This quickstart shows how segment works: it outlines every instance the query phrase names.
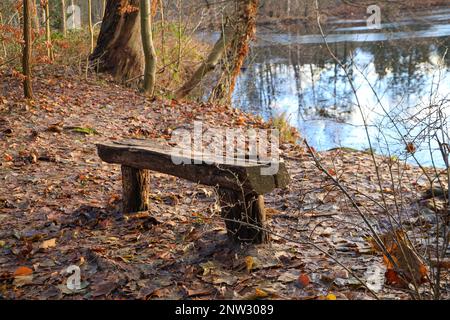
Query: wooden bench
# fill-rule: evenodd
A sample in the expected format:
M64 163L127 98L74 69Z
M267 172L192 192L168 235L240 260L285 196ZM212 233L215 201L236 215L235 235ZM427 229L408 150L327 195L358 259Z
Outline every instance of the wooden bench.
M222 209L222 216L225 220L228 235L230 239L237 242L263 243L269 241L269 235L260 228L265 228L264 194L278 188L285 188L289 182L289 176L285 164L282 160L277 161L278 173L271 175L261 175L261 169L269 167L272 163L260 160L239 159L232 164L228 164L220 158L206 161L197 155L184 159L184 164L175 164L172 160L172 149L150 140L126 140L126 141L97 144L98 154L103 161L122 165L123 209L124 213L144 211L149 209L150 181L149 170L155 171L189 180L200 184L217 187ZM193 160L197 160L196 165Z

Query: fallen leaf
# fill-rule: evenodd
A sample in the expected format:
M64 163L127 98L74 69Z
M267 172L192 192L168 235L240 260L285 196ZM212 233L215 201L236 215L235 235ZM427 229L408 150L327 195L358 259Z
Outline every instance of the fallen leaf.
M187 296L189 297L200 296L205 296L210 295L212 294L211 290L203 289L197 290L193 290L189 289L187 292Z
M405 280L404 282L393 269L387 269L386 274L385 272L386 283L390 285L403 286L407 287L407 284L405 284Z
M199 264L201 265L199 266L202 267L203 271L203 275L207 275L211 273L211 270L216 268L216 267L214 263L215 262L209 261L208 262Z
M51 132L60 133L64 130L63 129L61 126L61 123L58 123L50 125L47 129L47 131Z
M15 276L13 283L16 287L19 287L32 283L33 277L33 275L31 274L29 275L27 275Z
M117 283L112 281L106 281L96 286L93 293L92 294L93 297L96 297L110 294L111 292L117 288Z
M251 272L254 265L254 261L253 257L249 256L247 256L246 258L245 256L245 259L246 269L249 274Z
M153 284L147 284L145 287L141 288L138 295L138 299L145 299L153 295L155 291L156 291L161 288L160 287Z
M234 285L238 280L238 278L226 272L221 272L219 273L215 273L211 282L217 285L225 283L225 284L230 285Z
M287 283L296 281L299 277L299 272L295 270L290 270L286 272L285 272L279 276L277 280L284 283Z
M96 131L96 129L88 127L69 127L67 128L73 132L78 133L79 133L87 135L96 135L100 134Z
M4 155L4 159L6 162L10 162L13 161L13 157L10 155L6 153Z
M236 124L239 125L244 125L246 122L245 118L242 116L241 116L236 120Z
M244 297L241 297L241 299L248 300L253 300L262 299L266 298L270 296L274 296L274 293L270 292L268 292L265 290L258 288L256 288L254 293L250 293ZM237 293L233 292L233 293L237 295Z
M307 287L310 283L310 279L308 275L304 274L301 274L298 278L298 283L301 288Z
M266 215L275 215L280 213L280 211L273 208L266 208L265 211Z
M427 281L428 270L421 258L416 253L413 246L405 234L402 230L397 230L394 232L390 232L382 235L381 239L390 257L386 256L379 246L374 242L372 242L374 249L383 253L383 260L387 268L386 275L385 273L387 284L397 285L403 287L407 287L409 282L415 281L416 283L421 284Z
M27 267L22 266L20 267L19 267L15 270L14 275L15 277L20 276L27 276L32 274L33 272L33 270Z
M257 289L256 287L255 292L256 297L261 298L265 298L269 296L269 294L263 290L258 288Z
M55 247L56 245L56 238L52 238L54 239L47 240L42 242L41 246L39 246L43 249L46 249Z
M337 299L335 295L331 293L330 293L324 298L327 300L335 300Z

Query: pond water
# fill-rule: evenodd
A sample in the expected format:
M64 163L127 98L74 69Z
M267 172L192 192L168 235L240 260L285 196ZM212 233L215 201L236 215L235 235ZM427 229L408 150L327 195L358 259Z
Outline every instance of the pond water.
M449 132L446 122L450 113L450 51L450 8L443 8L393 22L383 23L381 30L368 29L365 20L330 20L325 27L327 47L321 34L317 32L278 32L263 27L259 28L255 44L238 80L233 100L235 106L267 118L284 113L292 125L318 150L326 150L337 147L349 147L361 150L369 148L369 137L373 150L378 153L395 156L413 163L412 155L405 151L405 146L411 142L418 149L414 155L421 164L444 166L437 143L429 137L437 133L441 142ZM330 51L339 60L340 64L331 56Z

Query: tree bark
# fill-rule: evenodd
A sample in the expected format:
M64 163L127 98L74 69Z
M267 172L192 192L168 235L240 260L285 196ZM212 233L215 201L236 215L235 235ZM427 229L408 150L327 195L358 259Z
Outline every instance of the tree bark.
M149 209L150 180L150 174L149 170L142 170L122 165L121 168L122 172L123 204L123 213L132 213L141 211L145 211Z
M23 81L24 93L25 97L31 99L33 98L33 93L31 79L31 67L32 45L32 24L31 20L33 4L32 4L31 0L24 0L23 5L23 11L24 23L23 29L24 43L22 57L22 63L23 73L25 77Z
M143 74L144 66L144 58L140 30L140 22L138 18L139 12L139 0L108 0L106 6L105 14L96 46L93 53L90 58L92 65L93 63L98 71L112 74L118 81L125 82L128 80L137 78Z
M259 0L236 0L237 9L236 14L237 18L232 19L232 24L234 28L233 37L232 41L222 63L223 69L218 81L210 96L210 100L216 102L224 104L230 104L237 79L241 71L242 66L249 51L249 45L252 39L254 38L256 29L256 18L259 4Z
M154 95L155 82L156 74L156 67L157 59L156 52L154 47L152 31L152 11L151 0L140 0L141 31L143 48L144 51L145 61L144 80L143 89L146 94L150 96ZM153 5L157 2L153 0Z
M88 23L90 39L90 54L92 54L94 50L94 35L92 19L92 0L88 0Z
M150 37L141 38L141 23L139 17L139 0L108 0L97 44L90 58L91 63L98 71L112 74L117 81L130 83L135 79L139 79L142 75L147 74L147 80L151 79L152 70L154 66L150 63L150 68L145 72L145 58L143 44ZM179 99L188 95L193 89L199 85L206 74L215 69L220 62L227 67L222 70L218 83L211 96L212 100L230 101L236 80L249 49L249 42L253 38L255 30L255 20L259 0L235 0L237 5L236 17L231 19L231 24L227 24L221 38L215 45L206 59L195 72L191 78L179 89L175 93L175 97ZM151 81L147 81L144 87L151 87ZM152 57L152 50L150 50L148 56Z
M37 0L33 0L32 3L33 7L34 23L35 26L34 27L37 33L41 32L40 31L39 11L37 3Z
M66 5L65 0L61 0L61 7L62 25L62 32L64 37L67 37L67 27L66 10Z
M52 62L54 59L54 54L52 44L51 34L50 19L49 0L46 0L45 7L45 11L46 31L46 39L47 53L48 57Z
M267 243L269 240L269 236L267 232L260 229L266 227L266 218L264 206L264 199L262 195L258 195L251 193L244 195L241 193L231 190L223 188L219 188L218 192L222 209L222 216L225 220L228 236L233 242L240 243L252 243L256 244Z
M209 54L207 58L195 72L192 76L181 88L176 91L175 95L176 99L181 99L187 96L193 89L197 87L205 76L205 75L214 70L217 64L221 61L222 57L226 51L230 44L233 37L234 29L230 27L226 26L225 30L219 40L215 44L213 48Z
M162 65L166 66L165 55L165 27L166 29L165 20L164 7L163 0L158 0L159 2L160 11L161 21L161 49Z
M8 55L5 42L4 42L3 38L0 38L0 40L2 44L3 54L5 59L6 59ZM1 11L0 14L0 24L3 25L3 17Z
M105 16L106 8L106 0L102 0L102 14L103 18Z

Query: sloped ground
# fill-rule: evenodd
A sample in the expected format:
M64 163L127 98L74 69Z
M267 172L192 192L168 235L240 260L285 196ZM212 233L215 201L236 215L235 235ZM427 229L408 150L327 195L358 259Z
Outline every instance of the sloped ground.
M191 299L256 298L279 299L373 299L373 295L356 280L355 276L372 281L379 298L409 298L408 294L385 283L382 256L374 252L367 240L370 233L345 196L334 188L302 148L287 144L282 146L292 180L289 190L276 190L265 198L273 242L269 245L234 247L228 243L213 189L158 173L152 173L151 214L158 222L148 218L125 219L121 213L121 183L119 166L102 163L96 154L95 142L118 138L133 137L169 138L172 129L200 120L213 126L265 126L262 122L238 111L210 105L183 104L173 101L154 100L150 102L134 91L110 83L86 82L61 76L35 81L36 102L23 101L20 82L2 73L0 80L0 262L0 297L8 299ZM374 214L368 218L381 224L385 221L377 205L367 199L381 199L369 154L337 150L319 154L326 165L342 182L360 192L356 197L358 206L367 208ZM419 220L417 198L427 184L417 167L401 166L402 190L392 190L389 184L383 186L390 202L397 191L402 193L407 225L430 230L430 222ZM69 265L80 265L84 290L71 293L65 285L68 276L62 273ZM388 181L387 160L376 157L382 165L382 174Z

